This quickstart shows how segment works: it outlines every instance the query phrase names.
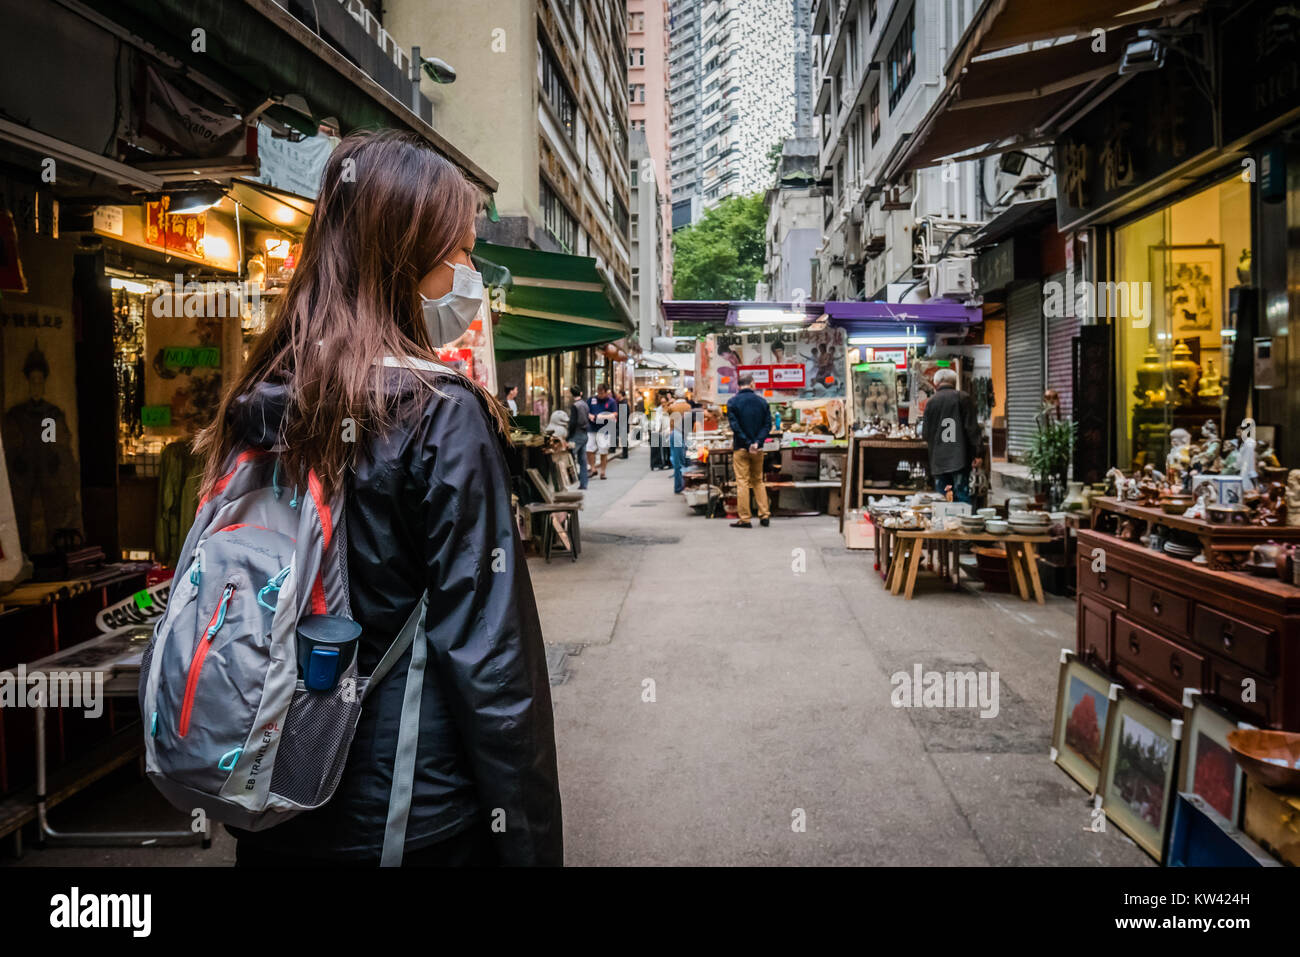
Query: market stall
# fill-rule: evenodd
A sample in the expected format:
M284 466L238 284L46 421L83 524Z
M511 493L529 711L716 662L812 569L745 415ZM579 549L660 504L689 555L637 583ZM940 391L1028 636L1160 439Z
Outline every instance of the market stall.
M1221 443L1211 421L1196 442L1176 431L1157 466L1150 460L1132 476L1113 468L1105 493L1090 497L1091 520L1077 529L1077 632L1074 650L1063 656L1053 754L1057 763L1096 797L1105 815L1162 864L1215 855L1216 861L1253 865L1297 861L1295 832L1277 826L1300 795L1300 514L1300 470L1285 471L1265 447L1248 419L1236 439Z

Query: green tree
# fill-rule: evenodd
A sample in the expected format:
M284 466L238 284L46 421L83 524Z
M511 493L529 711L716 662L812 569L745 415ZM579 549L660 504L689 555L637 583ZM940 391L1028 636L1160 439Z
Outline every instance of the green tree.
M775 180L783 152L784 139L773 144L769 149L767 156L769 167L769 175Z
M748 300L753 296L756 283L763 279L767 211L762 192L749 196L728 198L706 211L698 223L673 233L673 296L680 300Z

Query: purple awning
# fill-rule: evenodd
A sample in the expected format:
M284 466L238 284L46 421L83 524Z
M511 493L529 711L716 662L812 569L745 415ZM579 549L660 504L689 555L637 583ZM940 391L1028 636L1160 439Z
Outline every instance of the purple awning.
M771 310L778 313L802 310L811 322L825 313L831 322L851 330L858 325L872 328L926 324L967 325L982 322L983 308L944 301L905 304L869 301L832 301L802 304L712 301L669 300L663 302L664 313L670 321L703 322L732 325L739 310ZM774 318L774 323L780 323L780 318Z
M822 309L832 323L851 329L859 324L877 327L884 325L898 326L928 324L943 324L966 325L982 322L983 307L938 300L922 303L894 303L871 301L829 301L822 304Z

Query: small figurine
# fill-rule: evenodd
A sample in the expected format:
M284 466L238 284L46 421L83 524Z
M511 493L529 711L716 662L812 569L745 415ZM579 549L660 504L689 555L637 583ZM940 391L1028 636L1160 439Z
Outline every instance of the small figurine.
M1174 428L1169 434L1171 446L1166 458L1166 468L1171 471L1175 469L1184 470L1190 465L1191 453L1191 434L1184 428Z
M1213 471L1220 454L1220 439L1217 427L1213 420L1207 420L1201 430L1202 443L1201 449L1192 459L1193 466L1199 466L1199 471L1206 472Z
M1285 500L1287 507L1287 525L1292 526L1300 526L1300 469L1293 469L1288 472L1285 493Z
M1243 481L1243 488L1248 490L1256 487L1256 481L1258 477L1256 469L1256 441L1253 427L1247 427L1245 422L1237 431L1241 438L1239 448L1238 471Z

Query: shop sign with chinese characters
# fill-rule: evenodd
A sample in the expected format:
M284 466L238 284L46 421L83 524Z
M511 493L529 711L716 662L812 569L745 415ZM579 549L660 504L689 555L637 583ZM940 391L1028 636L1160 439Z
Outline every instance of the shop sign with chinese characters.
M1070 230L1141 195L1140 191L1175 170L1205 157L1216 148L1212 109L1183 65L1175 61L1159 71L1141 74L1067 130L1055 143L1055 162L1058 178L1057 201L1058 229Z
M169 201L167 196L160 201L146 203L145 237L148 244L197 258L204 258L204 238L207 212L189 214L172 214L165 211Z

